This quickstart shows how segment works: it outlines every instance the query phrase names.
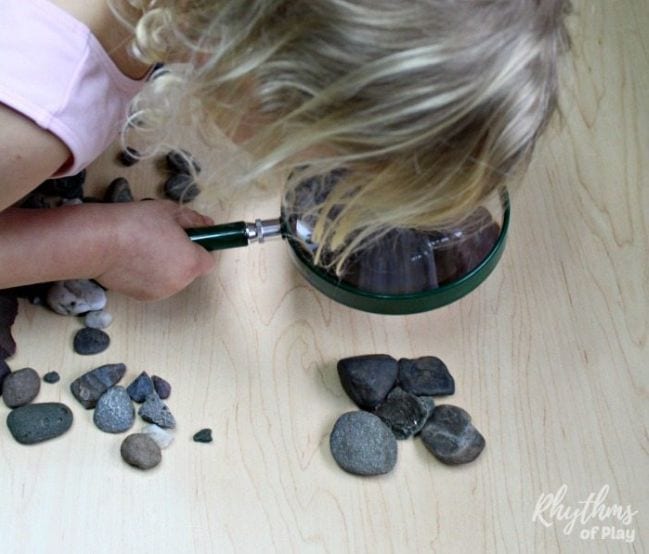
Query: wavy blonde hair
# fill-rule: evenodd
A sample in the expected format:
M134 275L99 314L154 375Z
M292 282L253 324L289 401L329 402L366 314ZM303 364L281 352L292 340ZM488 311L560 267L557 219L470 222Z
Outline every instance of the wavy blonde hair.
M164 101L165 89L182 87L198 116L194 122L208 138L216 122L233 134L246 113L256 113L261 123L245 145L257 161L245 178L250 181L276 168L289 167L297 154L322 146L329 153L301 161L308 166L288 179L285 194L291 195L299 181L343 167L347 170L318 208L314 238L338 265L367 241L391 228L440 229L464 218L491 193L518 181L538 138L557 107L557 60L570 44L563 19L570 9L570 0L242 0L112 0L135 29L135 50L143 62L190 61L189 69L171 71L151 83L158 89L157 101L138 105L137 113L161 124L174 108Z

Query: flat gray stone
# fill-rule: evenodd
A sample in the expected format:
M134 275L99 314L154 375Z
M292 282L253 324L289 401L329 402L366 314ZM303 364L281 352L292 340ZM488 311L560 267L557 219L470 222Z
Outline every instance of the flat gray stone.
M455 391L455 385L454 380L449 372L447 366L439 358L432 356L427 356L414 359L400 359L398 363L398 381L401 387L406 391L419 396L433 396L452 395Z
M102 352L107 349L110 344L110 338L108 334L99 329L86 327L79 330L75 335L73 341L73 348L76 353L82 355L93 355Z
M126 371L126 366L121 363L104 365L87 372L72 382L70 386L71 392L80 403L87 409L91 409L95 407L97 402L103 393L118 382L124 375Z
M373 410L383 401L396 382L398 369L397 361L389 355L376 354L351 357L342 359L337 364L338 373L343 388L350 398L361 408L367 410Z
M407 392L396 386L388 395L385 401L374 411L375 415L379 416L393 432L396 438L400 440L406 439L418 433L423 427L432 412L430 404L419 399L418 397Z
M121 455L125 462L134 467L145 470L150 469L156 466L160 463L162 458L160 448L152 438L148 435L140 433L128 435L124 440L120 448Z
M53 284L47 292L46 301L48 306L54 311L62 315L78 315L89 311L100 310L105 307L107 300L106 294L103 288L91 281L86 279L72 280L60 281Z
M333 458L342 469L350 473L360 475L378 475L387 473L393 469L397 460L397 442L393 433L378 416L364 411L355 411L342 414L336 422L330 436L330 448Z
M145 401L139 409L138 413L146 422L153 423L165 429L173 429L176 425L175 419L168 407L162 402L156 393L152 393L147 396Z
M7 425L14 439L21 444L33 444L42 442L59 436L66 432L71 426L73 421L73 415L71 411L66 405L59 403L40 403L26 405L12 410L7 417Z
M29 403L37 396L40 390L41 381L37 372L31 368L23 368L8 375L4 378L2 389L3 393L2 397L6 405L11 408L15 408Z
M120 433L128 430L133 426L135 419L135 410L130 397L124 387L118 386L114 386L107 390L98 400L93 416L93 420L95 424L100 430L111 433Z

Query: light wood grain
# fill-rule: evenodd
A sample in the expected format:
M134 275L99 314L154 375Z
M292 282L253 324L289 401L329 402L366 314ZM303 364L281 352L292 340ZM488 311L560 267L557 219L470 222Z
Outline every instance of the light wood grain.
M74 408L75 424L66 436L31 448L15 444L4 425L0 430L0 551L10 553L142 552L249 553L510 553L649 552L648 338L649 334L649 108L649 7L646 0L580 1L572 20L574 52L566 72L563 100L564 122L542 142L520 193L515 197L509 244L500 266L476 292L443 310L406 317L386 317L355 312L325 298L301 281L282 242L219 253L216 271L168 301L145 305L110 293L112 347L91 359L73 354L70 339L80 323L23 302L14 330L20 352L9 362L14 369L27 366L63 374L59 385L43 385L38 401L60 400ZM377 478L357 478L339 470L328 451L328 434L337 416L353 408L338 382L334 364L340 357L381 351L397 357L436 354L446 361L456 379L457 393L447 401L466 408L487 440L487 448L475 463L453 469L436 462L417 439L399 443L399 463L391 474ZM168 377L174 388L169 404L179 423L175 441L157 469L144 474L125 465L119 455L120 437L99 432L70 394L68 384L81 373L104 362L125 361L128 381L142 370ZM568 487L564 504L572 507L609 484L608 504L629 505L639 513L634 517L635 542L579 539L580 524L567 536L560 521L548 528L531 519L540 494L556 492L563 483ZM278 201L272 185L223 203L206 194L198 205L219 220L277 216ZM149 161L125 170L113 163L116 146L90 169L90 185L100 188L119 173L132 179L140 196L152 195L162 178ZM205 152L196 141L194 151L218 173L230 158L229 150ZM190 435L205 426L214 428L214 444L194 444Z

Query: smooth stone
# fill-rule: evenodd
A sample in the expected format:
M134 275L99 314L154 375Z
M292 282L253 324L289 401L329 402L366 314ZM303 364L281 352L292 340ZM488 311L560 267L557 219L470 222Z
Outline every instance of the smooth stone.
M148 424L142 428L141 433L149 435L156 443L161 449L165 449L173 442L174 438L172 433L162 428L155 424Z
M135 419L135 411L131 400L125 388L121 386L114 386L106 391L98 400L93 416L93 420L95 424L100 430L111 433L120 433L128 430L133 426Z
M330 436L330 448L333 458L342 469L350 473L360 475L378 475L387 473L393 469L397 460L397 442L393 433L378 416L364 411L346 412L339 417L334 426Z
M130 147L126 147L125 149L120 151L117 157L118 161L124 166L129 167L137 163L140 157L140 153L135 149Z
M18 309L18 302L16 294L4 293L0 293L0 359L3 360L14 355L16 351L16 343L11 333L11 329L16 317Z
M420 435L425 446L435 457L445 464L456 465L471 462L482 452L486 443L484 438L471 422L471 416L463 409L452 405L440 405L435 408L431 417L422 430Z
M37 396L40 389L40 378L37 372L31 368L23 368L7 375L3 382L3 393L2 397L6 405L10 408L15 408L29 403Z
M202 169L200 165L187 150L171 150L166 156L166 161L168 169L173 173L188 175L191 175L191 167L192 165L196 174L200 173Z
M193 441L203 443L209 443L213 441L212 434L212 430L209 428L204 428L197 432L193 436Z
M168 407L162 402L156 393L149 394L145 401L139 409L138 414L146 421L150 423L154 423L165 429L173 429L176 425L175 419Z
M39 193L50 196L57 196L65 199L78 198L83 197L83 187L86 177L86 170L84 170L74 175L65 177L47 180L40 184L36 190Z
M85 327L97 329L106 329L112 324L113 318L111 314L105 310L99 310L95 311L91 311L86 314L84 318L84 323Z
M201 190L197 184L193 180L191 176L183 174L175 174L168 178L164 185L164 192L166 197L177 202L186 203L190 202L193 200L200 194Z
M85 373L71 383L70 388L72 393L79 402L87 409L91 409L95 407L98 400L104 392L117 383L124 375L126 371L126 366L120 362L116 364L109 364L101 366Z
M388 395L385 401L374 411L375 415L379 416L393 432L396 438L401 440L409 438L419 432L422 428L431 414L431 408L416 396L401 389L396 386Z
M126 390L131 399L136 402L141 403L145 401L147 396L154 392L154 386L152 380L146 372L142 372L138 377L133 380Z
M118 177L112 181L107 188L104 195L104 202L115 203L125 203L134 201L134 198L128 180L122 177Z
M156 443L149 435L140 433L128 435L121 444L120 451L121 455L125 462L134 467L145 470L150 469L158 465L161 461L162 457L160 448Z
M73 415L70 409L64 404L51 402L47 403L31 404L16 408L10 412L7 418L7 425L14 439L21 444L34 444L60 436L71 427L73 420Z
M73 342L73 348L75 352L81 355L92 355L102 352L107 349L110 344L110 337L103 330L85 327L75 334Z
M343 388L350 398L362 409L373 410L383 401L396 382L398 368L397 361L389 355L376 354L351 357L342 359L337 364L338 374Z
M2 390L4 381L7 376L11 373L11 369L10 368L4 359L0 358L0 395L2 394Z
M60 281L53 284L47 292L46 302L53 311L62 315L78 315L89 311L100 310L105 307L107 300L106 294L103 288L91 281L86 279Z
M45 196L45 195L35 191L34 191L27 195L20 205L21 208L26 209L47 209L55 207L55 201L50 197Z
M43 381L48 382L46 383L52 384L56 383L60 380L60 376L58 372L54 371L53 371L46 373L43 377Z
M153 385L160 399L166 399L170 396L171 392L171 385L164 379L156 375L153 375L152 378Z
M431 356L426 356L413 359L400 359L398 363L398 383L404 390L418 396L435 396L452 395L455 391L455 382L446 365L439 358Z

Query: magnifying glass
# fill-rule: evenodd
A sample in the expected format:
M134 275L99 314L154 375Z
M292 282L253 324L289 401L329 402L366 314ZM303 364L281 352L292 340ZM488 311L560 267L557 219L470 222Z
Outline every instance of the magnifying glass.
M283 206L280 217L275 219L257 219L252 223L242 221L186 230L191 240L210 251L241 247L257 242L262 243L275 238L285 238L297 269L317 290L336 301L353 308L372 313L400 315L424 312L447 305L465 296L483 282L496 266L504 251L510 217L509 199L506 191L485 202L460 224L442 231L421 231L410 229L396 229L388 232L369 246L351 255L340 273L313 262L318 245L312 241L313 216L307 215L317 193L308 182L299 186L290 206Z

